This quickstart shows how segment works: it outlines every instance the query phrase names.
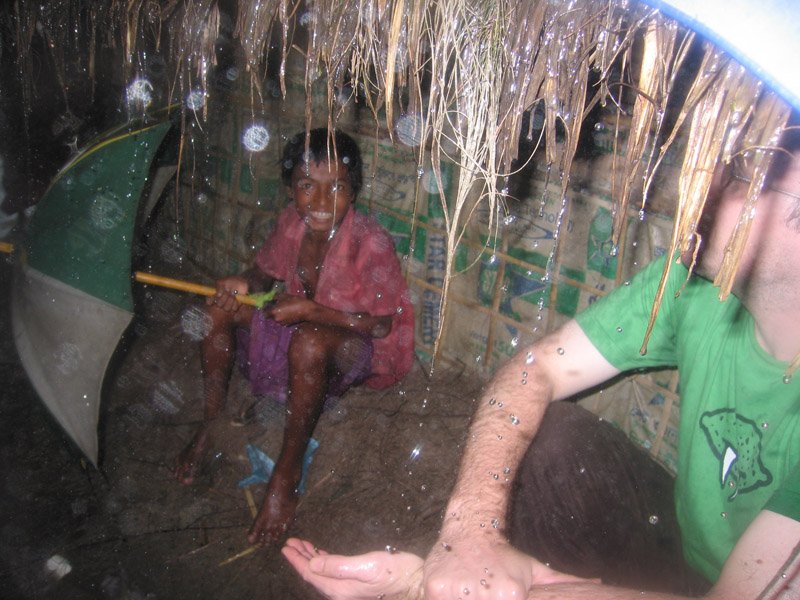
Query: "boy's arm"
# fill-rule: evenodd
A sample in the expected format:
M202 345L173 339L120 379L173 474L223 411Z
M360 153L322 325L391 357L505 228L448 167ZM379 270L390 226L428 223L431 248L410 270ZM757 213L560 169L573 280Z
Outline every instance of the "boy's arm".
M549 402L565 398L614 377L619 371L605 360L573 319L558 330L520 352L499 370L487 387L474 417L457 481L447 507L439 539L426 560L424 573L426 598L433 600L456 598L466 589L480 593L481 598L523 598L533 583L529 557L511 548L503 531L511 486L519 463L536 432ZM491 589L482 588L481 580L487 581L487 572L491 578Z
M284 294L266 311L267 316L284 325L289 325L300 322L309 322L345 328L375 338L382 338L390 333L392 325L392 315L374 316L367 313L349 313L324 306L306 298Z

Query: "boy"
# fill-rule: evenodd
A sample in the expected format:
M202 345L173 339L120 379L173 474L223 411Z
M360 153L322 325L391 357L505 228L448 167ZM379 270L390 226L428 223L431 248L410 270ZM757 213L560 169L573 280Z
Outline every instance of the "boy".
M284 148L281 169L290 203L279 216L275 230L257 254L254 267L241 274L218 280L216 295L206 300L212 327L202 343L204 394L204 420L192 441L179 456L173 473L181 483L191 484L199 464L210 443L210 425L221 413L234 360L234 330L248 328L250 334L236 337L248 357L242 366L256 394L284 397L287 405L283 444L262 504L248 535L248 542L261 545L278 539L285 532L294 515L304 452L326 401L341 396L349 387L363 382L374 388L385 388L399 381L410 369L413 359L413 308L391 237L381 226L352 207L362 182L362 161L357 143L344 133L318 129L295 135ZM237 295L268 291L275 280L284 282L285 290L270 307L260 311L238 302Z

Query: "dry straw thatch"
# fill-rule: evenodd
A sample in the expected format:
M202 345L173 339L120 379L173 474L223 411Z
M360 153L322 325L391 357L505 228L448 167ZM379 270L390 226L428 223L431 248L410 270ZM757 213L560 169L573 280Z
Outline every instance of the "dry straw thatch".
M205 86L213 65L221 13L235 15L234 35L239 41L256 102L265 77L267 53L278 51L281 86L285 94L284 70L288 56L297 50L304 57L306 87L323 77L327 86L330 124L335 127L340 112L339 91L348 89L391 129L397 113L415 113L437 177L442 160L453 161L460 167L460 178L451 197L441 197L446 220L448 257L442 299L442 310L452 278L455 249L478 203L488 203L492 215L503 214L505 182L517 153L523 113L536 107L544 113L543 148L550 178L560 183L562 202L566 202L571 168L585 114L594 104L619 105L622 93L634 98L627 146L615 163L615 244L622 241L630 197L643 191L641 205L665 152L679 134L689 137L681 169L670 254L690 248L715 167L742 155L753 161L752 187L717 282L723 299L729 292L764 176L791 109L728 56L645 5L631 0L314 0L303 3L290 0L110 0L106 1L56 0L46 3L18 0L15 4L20 71L26 73L26 51L37 25L46 37L56 65L65 65L65 54L88 39L96 41L85 56L87 75L92 78L96 51L105 44L122 50L124 71L134 75L146 50L157 48L170 57L174 92ZM701 48L699 67L685 68L689 48ZM624 79L611 81L611 72L623 73ZM661 295L652 309L655 320ZM689 85L675 85L688 75ZM306 120L311 121L309 93Z

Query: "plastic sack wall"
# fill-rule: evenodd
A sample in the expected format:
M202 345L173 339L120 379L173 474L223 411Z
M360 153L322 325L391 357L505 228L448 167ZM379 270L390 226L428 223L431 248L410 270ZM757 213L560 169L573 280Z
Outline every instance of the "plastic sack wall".
M588 157L576 161L567 198L562 200L560 185L548 179L545 165L534 162L513 181L512 199L493 216L478 203L454 258L456 272L446 305L439 357L488 376L520 347L549 332L625 280L668 248L673 223L669 217L676 187L663 183L651 194L651 210L645 215L636 207L629 208L627 236L620 246L612 242L613 213L611 167L614 155L610 126L599 120L589 140ZM305 127L305 92L298 72L287 74L287 99L273 93L254 113L250 83L233 68L209 95L205 128L184 151L178 202L168 201L169 217L178 227L180 251L210 279L241 270L248 266L287 200L279 172L280 153L287 138ZM365 182L356 207L371 214L391 232L413 296L416 322L415 343L419 360L430 369L442 317L440 309L445 270L447 234L440 193L450 196L460 168L453 162L442 162L440 183L431 168L429 151L419 164L420 143L412 117L400 117L394 131L378 127L364 107L350 102L344 108L337 126L355 136L361 146L365 165ZM581 402L618 424L671 468L674 462L677 417L676 384L669 373L638 376ZM311 126L326 125L324 85L318 84L314 98L315 116ZM616 396L628 398L624 403L611 401Z

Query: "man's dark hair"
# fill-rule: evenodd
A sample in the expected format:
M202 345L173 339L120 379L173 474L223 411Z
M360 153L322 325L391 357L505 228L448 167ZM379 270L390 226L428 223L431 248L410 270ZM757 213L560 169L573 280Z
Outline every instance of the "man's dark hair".
M327 128L319 128L308 131L308 156L306 156L306 132L299 132L288 141L284 149L281 164L281 173L282 181L287 187L291 186L293 172L296 167L313 162L318 163L330 160L340 160L348 169L349 178L354 197L358 194L363 181L361 152L358 145L352 137L340 131L331 136Z

